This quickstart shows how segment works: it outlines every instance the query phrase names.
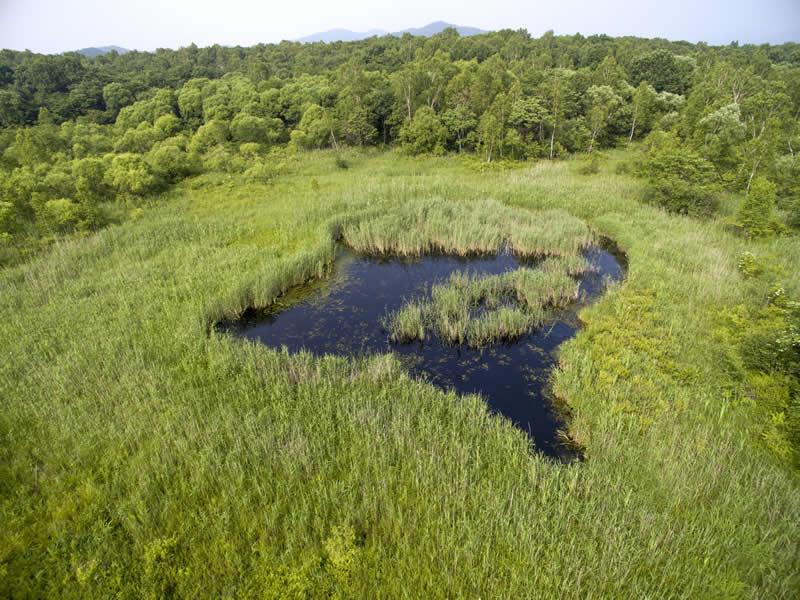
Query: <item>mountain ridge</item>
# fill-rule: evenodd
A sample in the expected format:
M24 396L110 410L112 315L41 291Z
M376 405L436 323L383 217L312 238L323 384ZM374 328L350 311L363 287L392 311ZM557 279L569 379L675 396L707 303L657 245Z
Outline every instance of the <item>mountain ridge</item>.
M92 57L105 54L111 51L115 51L119 54L123 54L129 52L129 50L118 46L112 45L107 46L95 47L89 47L80 49L75 51L80 54L90 57Z
M447 28L455 28L461 36L468 36L487 33L488 31L473 27L455 25L442 21L436 21L422 27L416 28L410 28L395 32L378 29L373 29L366 32L356 32L342 28L338 28L316 33L293 40L302 43L346 41L356 41L375 36L391 35L399 38L406 33L416 36L424 36L428 37L440 33Z

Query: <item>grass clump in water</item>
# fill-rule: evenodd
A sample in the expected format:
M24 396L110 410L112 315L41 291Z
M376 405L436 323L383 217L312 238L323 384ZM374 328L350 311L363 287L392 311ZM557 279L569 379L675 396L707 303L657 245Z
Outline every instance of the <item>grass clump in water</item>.
M475 347L519 338L544 321L547 307L562 307L578 297L578 287L571 275L585 272L588 263L581 257L572 256L567 258L546 258L537 270L525 267L499 275L472 275L466 272L453 273L448 281L431 287L430 301L411 299L400 309L388 315L382 324L391 334L392 340L397 342L424 341L429 330L445 343Z
M394 312L384 322L384 327L391 331L393 340L400 342L410 342L416 340L425 341L425 323L427 304L423 302L419 302L411 300L406 303L402 309Z
M468 328L468 340L471 346L481 347L490 344L517 339L528 333L539 320L536 315L516 307L504 306L496 310L487 312L479 318L471 321Z

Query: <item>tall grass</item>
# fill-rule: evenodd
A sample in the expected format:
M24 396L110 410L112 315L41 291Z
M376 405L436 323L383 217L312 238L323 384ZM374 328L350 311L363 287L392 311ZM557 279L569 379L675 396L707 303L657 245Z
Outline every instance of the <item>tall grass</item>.
M491 343L515 340L543 323L548 307L562 307L578 297L578 285L568 273L584 273L589 264L581 257L572 255L568 258L546 258L538 269L522 268L499 275L478 275L461 272L454 272L447 282L432 285L429 301L410 299L399 309L384 318L383 325L394 341L405 342L416 340L424 341L428 337L426 330L432 331L444 344L467 345L479 348Z
M328 155L309 154L272 186L188 181L137 220L83 239L60 242L47 255L0 273L0 590L4 597L485 597L642 598L794 597L800 583L800 503L797 478L767 452L754 432L768 414L722 366L725 341L714 334L714 314L735 304L760 301L758 286L741 278L735 264L744 250L773 255L786 274L796 273L800 245L795 238L755 244L733 237L720 223L670 216L637 202L638 182L603 171L592 178L574 175L570 163L543 164L503 173L472 174L457 159L413 159L390 154L348 155L349 170L336 169ZM562 349L552 389L572 409L568 435L586 449L583 464L557 465L530 451L527 437L472 396L457 397L410 378L391 357L342 358L289 355L209 330L209 323L251 305L267 305L287 287L325 267L335 237L370 240L365 228L416 215L418 201L443 215L494 206L530 216L532 229L539 211L558 211L617 241L631 259L627 281L580 314L586 328ZM457 239L464 250L506 242L519 251L518 224L509 222L478 242L438 218L440 233L402 247L436 248L431 239ZM558 234L568 255L586 238ZM787 274L784 287L796 297L800 283Z
M491 199L482 199L472 202L447 202L435 197L405 201L394 207L384 205L372 211L375 216L348 223L341 232L345 242L357 251L381 254L412 256L441 252L462 255L492 253L507 245L516 254L523 257L546 255L573 255L590 243L591 236L586 224L562 211L554 209L532 213L511 208Z

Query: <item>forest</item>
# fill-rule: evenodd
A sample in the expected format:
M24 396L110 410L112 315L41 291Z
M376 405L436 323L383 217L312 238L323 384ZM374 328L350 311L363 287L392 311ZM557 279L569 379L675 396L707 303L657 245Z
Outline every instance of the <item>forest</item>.
M642 142L646 157L639 160L635 170L652 181L651 199L676 212L697 215L712 213L721 191L749 192L755 178L784 212L783 225L799 227L797 148L800 144L800 44L720 47L635 38L531 36L523 29L461 38L454 29L432 37L373 38L359 42L302 44L289 42L248 48L198 47L87 57L75 53L53 56L3 50L0 56L0 146L3 174L0 233L3 237L2 262L12 262L66 231L92 231L112 218L103 209L104 200L124 196L135 198L156 194L186 177L213 170L268 182L279 168L283 151L391 145L411 154L473 153L486 161L564 158ZM750 231L767 227L747 222Z
M94 56L0 51L0 475L0 594L6 597L710 597L793 597L800 588L800 151L800 43L722 46L636 37L531 35L524 28L464 37L449 29L431 37L377 37L355 42L197 47ZM413 239L456 254L475 250L461 232L490 231L487 251L517 225L545 217L614 241L631 265L625 280L580 312L581 332L562 346L547 389L567 417L562 439L582 458L561 463L539 455L529 437L489 410L478 395L457 395L410 376L391 354L354 357L285 352L233 339L215 325L276 304L297 285L325 276L339 242L368 254ZM395 337L411 341L424 330L407 313L391 315ZM454 337L481 346L493 335L461 332ZM557 256L555 234L542 255ZM441 231L423 223L438 214ZM436 308L419 304L416 317Z

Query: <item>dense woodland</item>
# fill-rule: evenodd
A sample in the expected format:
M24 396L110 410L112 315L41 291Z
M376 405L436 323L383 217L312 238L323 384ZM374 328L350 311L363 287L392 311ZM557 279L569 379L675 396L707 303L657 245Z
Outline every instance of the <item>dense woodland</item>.
M206 171L220 171L268 182L277 172L282 153L315 148L393 144L412 154L470 152L487 161L561 158L644 142L645 156L631 162L636 173L652 180L647 197L674 211L699 215L713 213L721 191L748 192L756 181L757 201L785 209L782 222L765 215L742 214L737 224L756 236L800 224L797 150L800 146L800 44L725 46L603 36L555 36L550 32L535 40L523 29L462 38L452 28L434 37L374 37L360 42L262 45L249 48L198 47L86 57L76 53L44 55L6 50L0 51L0 241L0 262L13 263L67 231L92 231L114 218L102 206L107 199L147 197L186 177Z

